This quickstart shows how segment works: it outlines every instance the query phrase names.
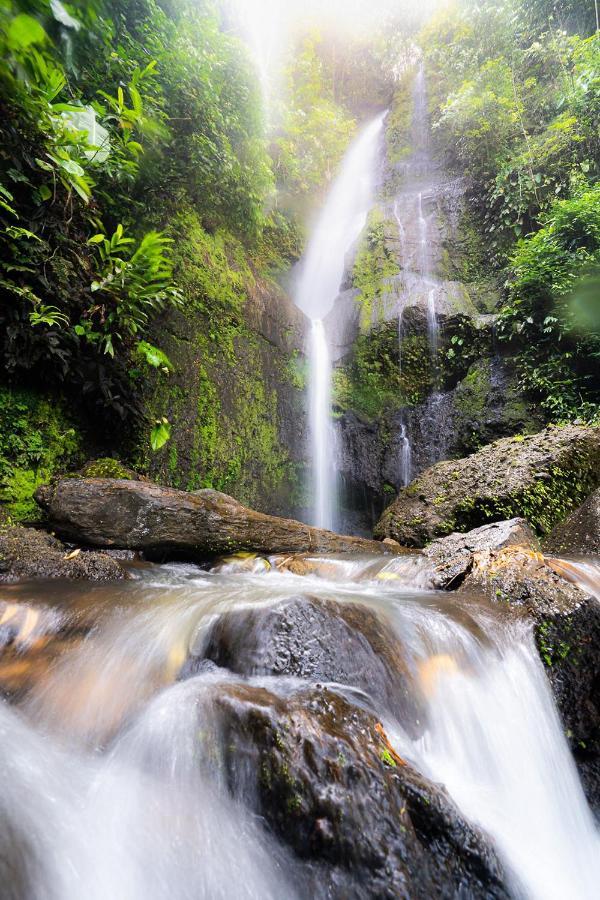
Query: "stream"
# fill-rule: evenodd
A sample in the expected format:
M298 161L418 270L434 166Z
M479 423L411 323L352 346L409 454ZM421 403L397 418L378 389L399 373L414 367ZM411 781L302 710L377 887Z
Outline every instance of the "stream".
M550 900L587 900L596 897L600 880L600 844L527 622L504 614L478 598L458 598L431 590L428 562L416 553L396 557L319 558L304 560L305 575L292 574L279 559L238 558L206 570L190 564L131 564L132 581L94 586L65 582L17 584L3 587L0 634L5 645L0 668L0 684L8 699L0 707L1 791L0 896L12 900L140 900L150 898L278 898L344 895L326 890L253 808L250 774L241 762L234 768L244 790L233 794L223 771L224 738L215 724L215 704L223 691L242 686L266 687L286 705L320 675L313 665L319 637L307 640L300 650L302 677L289 677L286 658L265 672L262 658L249 655L243 615L251 611L259 645L265 622L291 597L367 608L403 648L405 674L422 711L415 720L395 713L393 680L382 686L378 659L357 683L329 684L330 689L371 710L383 722L394 752L434 782L442 782L463 814L490 836L507 870L513 896ZM216 624L230 621L236 672L205 659ZM332 649L343 671L353 671L343 643ZM393 700L383 703L381 686Z

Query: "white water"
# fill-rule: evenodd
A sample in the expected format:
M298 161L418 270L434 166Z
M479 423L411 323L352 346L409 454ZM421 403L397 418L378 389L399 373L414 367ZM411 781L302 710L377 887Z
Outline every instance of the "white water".
M402 486L405 487L409 485L412 479L412 453L411 446L406 427L403 422L401 426L400 443L400 481Z
M335 489L336 469L331 417L331 363L323 320L331 311L340 292L347 256L364 227L372 199L376 155L385 114L381 114L364 129L348 151L313 230L301 265L295 297L296 304L312 321L309 349L309 415L312 461L313 506L312 525L332 529L335 525Z
M425 770L431 777L444 783L462 811L494 838L495 845L513 875L515 893L537 900L595 900L600 882L600 839L587 803L555 708L545 673L536 653L528 627L522 624L501 627L498 623L481 621L488 642L484 643L454 623L440 618L429 623L429 660L422 663L429 706L429 728L413 749Z
M301 577L277 569L277 562L238 560L208 574L193 566L156 567L145 572L142 581L104 588L62 586L96 610L97 626L83 642L59 658L53 671L41 678L19 710L0 702L0 817L1 897L13 900L288 900L311 893L291 859L243 804L231 798L216 760L210 711L222 684L239 678L220 668L174 684L189 651L201 657L208 630L218 615L239 607L259 609L300 593L369 604L399 633L416 689L426 701L424 734L411 740L393 723L384 723L402 755L435 780L444 783L463 813L489 833L514 880L514 895L532 900L593 900L600 884L600 845L529 629L521 622L505 622L486 606L431 592L429 563L418 553L403 556L309 559L311 574ZM27 604L17 624L44 599L37 637L56 624L46 611L53 607L45 585L10 589L12 605Z
M309 349L310 370L311 374L309 388L309 422L314 485L314 515L313 524L320 528L334 529L334 501L336 473L334 463L334 440L331 416L331 384L332 370L323 321L315 318L311 323L311 329Z

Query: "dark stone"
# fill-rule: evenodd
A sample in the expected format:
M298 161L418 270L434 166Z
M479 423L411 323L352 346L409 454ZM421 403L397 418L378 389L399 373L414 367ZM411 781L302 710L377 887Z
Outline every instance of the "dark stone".
M600 556L600 488L589 496L587 500L564 521L553 530L544 543L545 552L561 555L593 555Z
M222 683L214 696L225 776L231 792L261 814L275 833L309 868L318 867L319 874L309 896L334 900L381 898L415 900L464 897L508 898L497 859L485 837L466 821L441 786L431 783L396 755L377 719L326 688L310 688L284 700L261 687Z
M105 554L86 550L77 551L66 547L53 536L45 532L19 526L10 526L2 525L0 529L0 582L11 582L22 579L49 579L60 578L99 581L121 580L128 577L126 573L119 563Z
M392 552L389 546L358 538L340 536L328 531L313 528L296 521L266 515L247 508L232 498L213 489L190 493L145 482L105 479L66 478L38 489L36 499L59 534L91 546L138 550L158 556L174 555L194 559L241 550L253 550L259 552Z
M463 459L441 462L419 475L386 510L375 529L376 538L392 537L405 546L422 547L435 538L457 531L466 531L489 522L499 521L518 515L524 516L541 533L546 533L568 514L578 501L596 487L600 479L600 427L572 426L550 427L535 435L500 440Z
M360 604L344 603L308 596L287 599L268 609L234 611L223 614L212 630L202 656L240 675L288 675L314 682L336 682L364 691L377 710L393 714L412 735L421 732L422 715L417 704L401 643L396 637L391 626L376 612ZM185 667L182 678L195 673L199 660L192 657Z

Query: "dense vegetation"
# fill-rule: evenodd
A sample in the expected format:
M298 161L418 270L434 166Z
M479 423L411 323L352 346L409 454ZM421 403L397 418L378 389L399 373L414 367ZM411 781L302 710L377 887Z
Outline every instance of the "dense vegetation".
M262 478L276 486L293 467L280 441L280 385L302 389L303 368L287 346L275 358L256 336L255 322L265 294L275 297L302 249L304 227L362 120L388 105L396 87L387 128L389 160L399 166L410 151L411 90L417 21L384 20L377 33L351 36L313 27L297 30L283 60L281 88L266 116L259 83L247 50L217 0L96 0L80 5L51 0L5 0L0 6L0 419L0 494L20 516L31 509L31 490L60 464L72 464L97 451L114 453L180 486L232 488L250 503ZM596 417L600 394L598 288L600 261L599 127L600 115L600 46L593 3L508 0L499 4L461 0L435 16L418 38L426 59L435 139L450 168L468 180L472 228L483 236L485 270L506 283L497 332L516 365L522 389L552 422ZM353 274L365 331L381 282L398 269L386 246L386 225L374 210L359 248ZM364 379L374 366L363 334L358 340L360 407L372 412L399 395L395 350L391 342L385 365ZM403 386L400 393L420 402L427 385L424 379Z
M174 281L172 246L163 228L175 206L191 202L209 232L224 224L242 236L254 237L263 224L264 199L273 186L256 94L247 59L235 40L221 32L211 4L174 4L169 13L151 0L87 4L75 14L56 1L37 0L30 4L8 3L0 11L0 101L2 113L1 245L2 288L6 298L0 313L3 361L7 375L65 385L72 395L84 395L103 419L138 415L132 383L140 374L133 360L168 370L169 361L142 337L152 319L167 306L184 302Z
M514 355L524 389L540 402L548 420L561 421L579 416L594 419L600 397L600 328L598 281L600 258L600 195L597 186L600 175L600 44L594 3L516 0L494 3L463 0L438 15L423 33L422 40L434 93L432 100L435 136L450 165L469 180L471 205L494 268L507 276L506 302L500 316L500 335Z

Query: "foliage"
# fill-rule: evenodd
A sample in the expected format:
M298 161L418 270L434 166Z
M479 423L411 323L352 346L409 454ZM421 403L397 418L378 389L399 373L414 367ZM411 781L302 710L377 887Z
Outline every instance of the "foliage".
M333 85L326 75L323 62L319 54L321 38L317 33L310 33L302 38L299 46L292 58L286 74L287 86L287 97L281 124L274 141L274 161L278 185L293 198L300 198L320 189L331 180L356 128L356 122L349 112L334 99Z
M386 240L387 221L379 208L374 208L371 212L356 255L352 275L352 284L358 291L357 299L361 309L360 323L363 330L369 329L374 312L378 311L378 303L385 295L389 287L388 280L399 273L399 265Z
M8 512L16 521L32 521L39 517L39 509L32 497L34 490L58 471L64 471L78 460L81 448L81 439L62 404L53 398L39 396L28 390L9 390L3 387L0 390L0 499Z
M91 341L98 341L106 353L114 356L116 339L122 340L125 335L134 336L145 330L151 317L160 314L168 304L180 306L182 302L181 294L173 284L173 275L171 262L167 252L172 241L160 232L148 232L139 243L124 234L123 227L119 224L110 239L103 233L95 234L87 242L94 245L98 254L98 270L90 288L96 304L90 309L82 324L75 326L75 332ZM148 362L148 345L144 344L141 351ZM98 331L94 330L93 319L99 320Z
M522 387L540 402L547 420L560 421L579 416L589 419L598 415L598 339L589 309L598 300L593 271L598 264L595 230L600 162L597 143L600 126L600 33L596 33L593 3L510 0L497 4L472 0L463 0L440 13L421 35L433 90L433 119L437 145L457 171L467 175L472 210L478 218L492 268L508 270L507 299L501 318L501 332L514 352ZM577 322L571 296L578 282L579 311L588 324Z
M172 239L163 231L171 206L192 202L207 229L226 226L244 239L256 240L263 225L263 210L273 182L263 136L258 94L246 55L236 39L220 30L218 16L213 3L176 0L166 8L151 0L97 0L72 10L46 0L6 0L0 11L0 287L4 296L0 312L0 337L5 375L67 390L100 426L114 428L116 418L130 418L130 428L142 427L137 360L164 371L169 369L158 349L143 341L144 333L167 308L181 305L181 294L171 266Z
M600 273L600 185L569 200L557 201L544 219L543 227L534 235L520 242L513 257L513 277L510 284L508 301L501 314L500 334L516 348L522 386L537 395L549 419L558 421L576 417L591 419L597 417L600 398L600 295L597 278ZM593 289L584 295L584 311L587 317L582 321L579 299L588 281Z

